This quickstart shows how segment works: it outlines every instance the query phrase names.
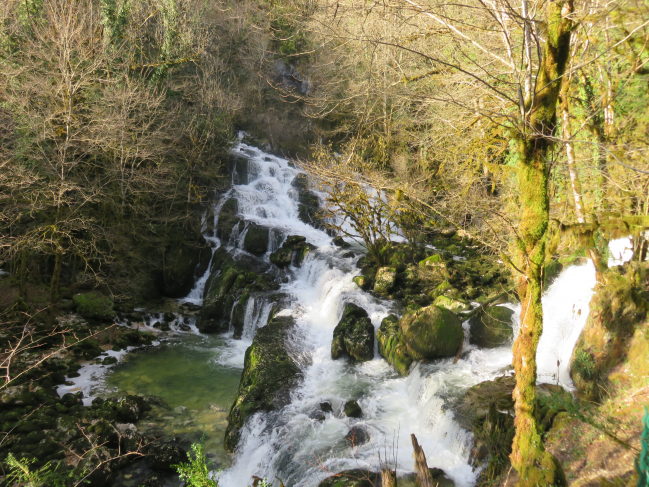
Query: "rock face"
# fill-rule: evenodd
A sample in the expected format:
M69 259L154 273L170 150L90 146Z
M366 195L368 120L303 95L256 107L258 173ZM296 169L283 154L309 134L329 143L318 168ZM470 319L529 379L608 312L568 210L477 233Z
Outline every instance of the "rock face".
M205 287L204 301L197 325L198 329L203 333L219 333L228 331L230 327L230 318L232 313L232 324L235 330L235 338L240 338L243 327L243 320L250 291L270 291L279 289L279 285L274 282L270 276L264 273L268 266L248 256L242 256L235 261L222 247L215 251L212 261L211 273Z
M196 275L202 275L206 270L210 260L211 255L211 251L203 236L199 234L194 239L188 238L184 235L179 240L172 243L169 250L165 252L165 256L163 268L163 294L169 297L177 298L186 296L192 288L194 284Z
M321 226L321 221L319 215L319 199L316 194L309 190L308 175L301 173L296 175L291 184L298 192L298 215L301 221L313 225L317 227Z
M233 232L233 229L241 223L241 219L237 217L238 211L238 201L234 198L230 198L222 205L218 218L216 233L218 238L224 243L228 242Z
M357 361L363 361L372 360L374 353L374 328L365 310L349 302L345 307L342 318L334 330L331 348L332 358L335 360L344 356L348 356Z
M383 319L379 329L376 334L379 352L386 360L389 364L393 365L398 372L407 377L413 360L408 351L403 340L398 318L392 314Z
M77 312L83 317L87 319L107 320L112 320L115 316L115 314L112 301L107 297L95 292L89 292L91 293L78 294L73 296L73 301L76 307Z
M571 356L571 372L572 378L581 396L592 401L598 400L602 389L601 385L606 383L609 371L627 357L630 349L629 345L637 330L649 327L647 320L647 312L649 308L649 263L630 262L622 266L611 267L604 272L591 300L588 318ZM641 372L645 377L649 371L645 370Z
M228 425L225 436L224 444L226 451L233 452L238 442L241 427L245 424L248 417L258 411L268 411L281 407L289 401L288 392L298 382L299 368L297 364L290 356L287 350L286 337L295 324L293 318L275 316L267 325L259 329L251 345L246 351L244 365L237 396L231 408L228 418Z
M456 312L466 311L470 309L470 306L465 302L442 295L440 295L435 299L434 305L445 308L451 311Z
M429 306L404 315L400 323L403 339L409 353L414 359L426 359L430 360L455 356L462 342L464 337L461 321L450 310L436 306Z
M397 272L395 268L387 267L378 268L375 278L374 292L381 294L388 294L394 286L396 278Z
M475 439L475 443L470 460L475 467L487 460L488 464L481 475L484 479L495 478L509 467L509 457L514 433L513 413L514 401L512 394L516 381L514 376L503 376L491 381L482 382L470 388L453 407L454 417L462 427L473 432ZM547 384L541 384L536 387L536 414L539 427L541 433L550 429L555 418L562 409L556 405L560 403L552 398L558 396L569 400L571 395L559 386Z
M280 249L270 254L270 258L271 262L279 267L286 267L293 263L297 266L299 266L306 256L307 253L315 248L314 246L306 242L306 238L298 235L292 235L287 238Z
M470 343L486 348L493 348L507 344L513 337L512 321L514 312L508 308L501 306L491 306L484 309L476 315L469 319L470 329Z
M261 226L253 222L251 222L245 236L243 244L244 249L249 252L256 255L261 255L265 254L268 248L269 238L269 228Z

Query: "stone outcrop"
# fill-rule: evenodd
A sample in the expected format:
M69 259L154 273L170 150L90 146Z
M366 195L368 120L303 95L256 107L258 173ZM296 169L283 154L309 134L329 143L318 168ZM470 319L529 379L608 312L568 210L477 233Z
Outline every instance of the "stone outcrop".
M288 394L291 388L297 384L300 370L296 362L289 354L287 346L287 335L295 324L292 317L281 316L274 316L267 325L259 329L251 345L247 350L245 356L244 366L236 398L229 413L228 422L224 443L226 450L232 452L237 446L241 428L250 416L259 411L270 411L281 407L288 403L289 399Z
M334 330L331 348L331 355L334 360L342 357L347 356L356 361L364 361L371 360L374 355L374 328L370 319L366 311L352 303L345 304L342 318Z

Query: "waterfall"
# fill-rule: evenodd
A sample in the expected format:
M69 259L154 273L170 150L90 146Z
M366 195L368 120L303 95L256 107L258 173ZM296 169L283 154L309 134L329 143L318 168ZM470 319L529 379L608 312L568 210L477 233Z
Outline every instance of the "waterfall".
M403 378L376 353L374 360L360 364L332 360L330 352L332 334L347 301L366 309L376 330L395 304L361 291L351 280L359 272L353 259L341 257L345 252L332 244L332 239L324 232L299 220L298 193L291 183L299 172L287 161L240 142L233 152L247 161L246 178L233 178L247 183L236 184L220 203L233 196L238 199L240 216L246 221L246 231L234 235L228 246L242 252L245 233L252 222L270 228L271 236L264 260L268 262L268 253L277 249L288 235L302 235L315 247L299 268L290 265L280 291L290 297L282 313L293 315L297 327L289 338L291 349L299 352L303 380L291 395L291 403L280 410L253 415L244 427L233 465L221 473L219 486L236 487L249 483L254 475L265 477L276 486L279 477L286 486L315 486L323 479L342 470L360 468L379 470L379 451L397 459L398 474L413 471L412 450L409 435L415 432L427 456L429 466L442 468L460 487L474 485L478 473L468 464L472 435L457 424L448 405L471 386L510 372L512 354L511 345L493 349L480 349L465 342L464 355L455 365L452 358L415 366L408 378ZM545 323L538 353L538 379L542 382L560 383L571 389L568 366L570 354L585 322L596 276L592 264L568 268L551 286L543 299ZM243 340L227 340L228 349L218 356L221 363L240 368L243 364L243 355L258 328L265 325L273 303L258 295L250 298L245 309ZM351 449L344 438L350 427L361 424L370 434L370 442ZM361 419L346 418L340 411L347 399L356 399L365 413ZM310 418L324 400L333 405L333 413L326 413L324 422ZM519 312L521 307L510 305Z

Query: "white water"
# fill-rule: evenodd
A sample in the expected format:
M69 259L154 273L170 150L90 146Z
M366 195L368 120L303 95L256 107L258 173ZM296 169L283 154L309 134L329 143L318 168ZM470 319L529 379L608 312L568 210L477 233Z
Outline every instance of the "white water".
M488 350L478 349L465 343L465 352L456 365L451 359L416 366L408 378L402 378L375 352L375 360L354 366L343 360L332 361L330 353L332 334L346 302L354 302L367 310L376 330L393 305L363 292L351 281L357 273L353 259L343 258L326 233L301 222L297 217L297 193L290 183L298 172L285 160L240 143L235 152L250 159L249 184L234 186L230 194L239 200L239 211L245 220L272 227L277 233L269 251L277 248L287 235L302 235L319 248L309 254L300 269L289 268L290 281L281 288L293 298L285 313L295 317L298 326L290 338L291 348L302 367L303 380L293 393L291 403L280 411L255 414L243 429L240 444L232 467L221 473L220 485L224 487L247 485L256 474L279 486L278 477L285 485L315 486L324 478L345 469L360 468L379 469L379 452L395 459L399 473L412 472L414 465L409 435L414 432L425 450L430 467L442 467L458 486L472 486L478 474L468 464L471 436L457 424L445 406L469 387L507 372L512 360L511 346ZM559 359L558 381L568 388L572 387L567 368L570 354L587 316L595 275L591 264L569 269L560 276L544 298L545 329L539 348L539 381L557 383L557 363ZM219 359L233 366L242 366L244 352L256 329L265 323L268 305L251 299L248 306L243 341L229 340L232 348ZM353 450L343 438L350 427L359 424L370 433L370 442ZM356 398L364 411L362 420L347 418L341 412L344 401ZM323 422L309 418L322 401L330 401L334 409ZM241 250L245 231L228 244Z

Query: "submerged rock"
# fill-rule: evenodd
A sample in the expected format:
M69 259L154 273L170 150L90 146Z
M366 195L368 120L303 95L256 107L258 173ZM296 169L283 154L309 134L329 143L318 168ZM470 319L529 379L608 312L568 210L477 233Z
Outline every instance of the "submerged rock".
M348 400L345 404L343 409L346 416L349 417L358 418L362 417L362 410L360 406L356 400Z
M429 306L415 311L405 314L400 323L403 339L409 354L415 359L425 359L429 360L452 357L456 354L464 338L462 324L455 314L448 310L437 306Z
M297 382L300 369L295 361L289 354L287 348L287 333L291 331L295 323L293 318L288 316L275 316L267 325L259 329L251 345L247 350L245 356L244 366L236 398L228 416L228 426L226 430L224 444L226 451L233 452L237 445L241 428L249 417L258 411L269 411L283 406L287 399L287 393Z
M386 360L389 364L393 365L398 372L407 377L413 360L409 353L403 340L398 318L392 314L383 319L379 329L376 334L379 352Z
M474 316L469 319L470 329L470 343L486 348L493 348L507 344L513 338L513 326L512 322L514 313L511 309L501 306L491 306L484 309Z
M347 303L345 307L342 318L334 330L331 351L332 358L335 360L344 356L348 356L357 361L364 361L371 360L374 355L374 328L370 320L366 311L352 303Z
M389 293L394 286L396 278L397 272L396 268L386 267L382 267L377 270L375 278L374 291L380 294L385 294Z

